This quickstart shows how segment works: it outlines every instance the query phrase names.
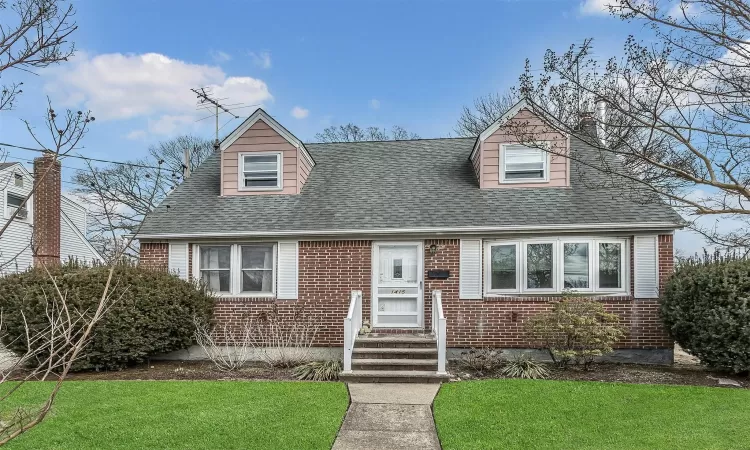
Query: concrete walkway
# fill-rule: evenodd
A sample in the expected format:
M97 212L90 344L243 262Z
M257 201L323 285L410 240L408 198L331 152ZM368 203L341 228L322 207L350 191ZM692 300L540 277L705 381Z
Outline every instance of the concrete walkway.
M351 403L341 429L333 446L333 450L348 450L361 449L374 450L423 449L440 449L431 409L432 402L439 389L440 384L384 383L361 384L349 383Z

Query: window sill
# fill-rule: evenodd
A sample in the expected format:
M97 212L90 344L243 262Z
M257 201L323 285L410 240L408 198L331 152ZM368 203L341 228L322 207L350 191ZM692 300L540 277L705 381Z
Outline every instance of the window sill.
M543 300L560 299L567 296L566 294L561 292L550 292L546 293L492 293L484 294L483 299L487 301L510 300L542 299ZM580 292L574 294L574 297L581 298L606 298L625 297L632 298L632 295L628 292Z
M252 299L263 300L267 300L272 301L277 299L276 294L242 294L220 293L213 293L214 296L219 299L239 299L248 300Z
M238 192L267 192L282 191L284 187L273 187L269 188L237 188Z

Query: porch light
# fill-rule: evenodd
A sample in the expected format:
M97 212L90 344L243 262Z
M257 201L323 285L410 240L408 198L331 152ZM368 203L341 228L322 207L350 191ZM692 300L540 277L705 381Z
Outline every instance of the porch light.
M437 245L433 244L429 247L430 254L433 256L437 253Z

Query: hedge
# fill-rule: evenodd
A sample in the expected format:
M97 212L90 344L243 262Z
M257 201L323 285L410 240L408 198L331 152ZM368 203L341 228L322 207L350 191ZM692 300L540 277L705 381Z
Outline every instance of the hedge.
M214 299L205 287L183 280L165 271L154 271L130 265L116 266L111 286L111 306L101 321L95 325L91 341L87 346L81 359L74 365L73 370L99 369L119 369L128 365L142 362L154 354L172 351L189 347L193 341L194 317L207 322L213 315ZM42 268L0 278L0 308L2 308L5 331L2 336L3 344L16 353L26 350L23 314L32 331L41 330L48 323L45 313L45 299L55 294L53 276L69 307L82 311L94 311L102 295L109 272L109 267L84 268L73 263L52 270L49 276Z
M683 349L699 358L702 363L713 368L738 373L750 370L750 260L714 260L716 261L697 262L693 261L679 266L666 285L664 298L661 307L661 316L670 334Z

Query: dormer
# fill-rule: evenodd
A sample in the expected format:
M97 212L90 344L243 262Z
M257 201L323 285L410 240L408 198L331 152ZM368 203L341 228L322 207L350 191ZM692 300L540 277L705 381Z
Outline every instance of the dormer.
M522 99L499 119L482 132L478 138L470 157L480 189L533 187L570 187L570 160L566 156L570 150L570 141L567 135L560 132L534 112L532 105Z
M221 196L291 194L299 194L315 163L302 142L263 110L259 108L220 143L221 161Z

